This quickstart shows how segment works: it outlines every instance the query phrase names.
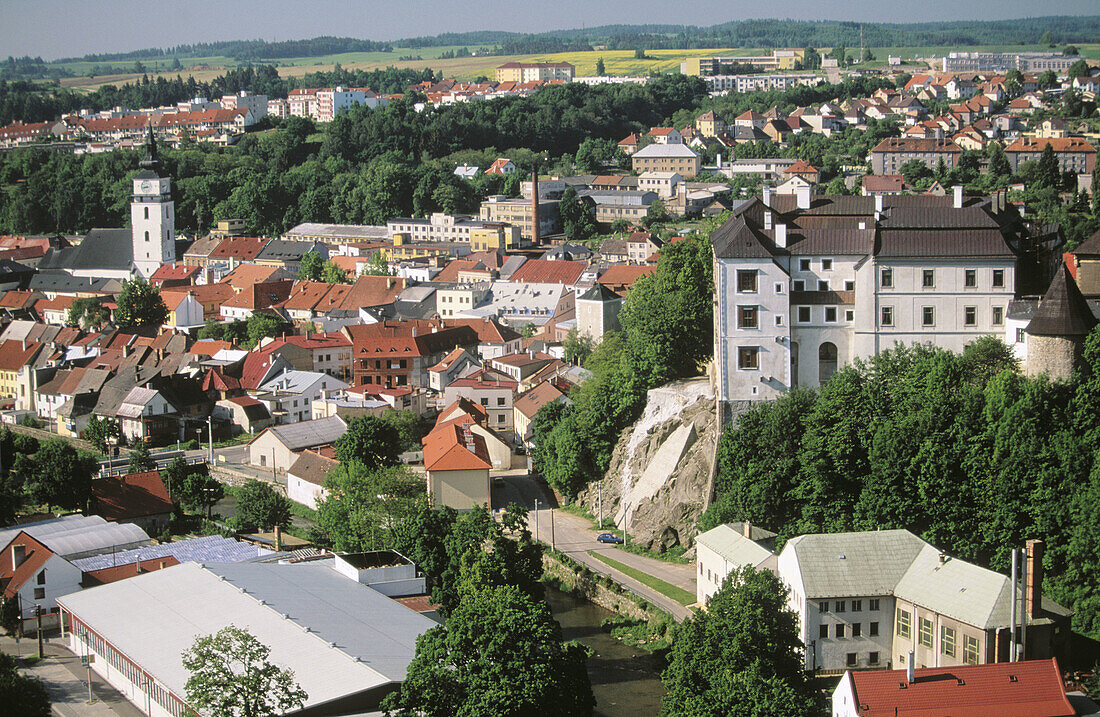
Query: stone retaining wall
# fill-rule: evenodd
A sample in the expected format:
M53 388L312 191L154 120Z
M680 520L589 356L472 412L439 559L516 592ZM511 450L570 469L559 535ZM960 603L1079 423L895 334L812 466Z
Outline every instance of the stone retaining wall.
M577 570L550 554L544 553L542 557L544 574L561 582L565 589L599 606L629 618L648 621L666 616L664 612L652 606L647 609L643 609L633 594L623 588L621 593L609 588L601 581L603 577L577 564Z

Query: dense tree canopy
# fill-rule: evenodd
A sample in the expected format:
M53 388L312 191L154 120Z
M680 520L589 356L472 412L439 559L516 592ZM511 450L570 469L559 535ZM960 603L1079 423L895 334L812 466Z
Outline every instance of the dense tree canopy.
M797 616L787 605L788 590L773 572L745 566L730 573L721 587L708 602L706 611L694 614L678 628L663 678L668 693L663 704L663 713L669 717L798 717L819 714L821 695L809 682L803 668Z
M394 424L380 417L367 415L354 417L348 420L346 432L336 440L334 445L337 458L345 464L356 460L371 469L397 465L400 461L400 455L403 449L403 438Z
M13 469L19 473L26 490L33 500L44 505L53 505L68 509L85 509L91 496L91 482L99 467L97 459L91 453L74 448L71 443L60 438L53 438L43 442L36 453L31 456L20 456L21 460L17 460Z
M277 525L283 528L290 524L291 517L289 500L283 495L275 491L270 483L252 479L248 481L236 491L237 502L236 525L238 530L246 532L271 530Z
M140 330L157 329L167 320L169 312L158 290L151 286L143 277L136 277L131 280L123 282L121 291L117 299L116 322L121 330Z
M992 337L976 341L961 354L920 346L891 349L865 363L840 369L819 391L797 390L741 414L720 440L715 501L699 523L704 530L726 521L746 519L780 533L780 541L800 533L905 528L954 555L1004 572L1010 549L1033 537L1047 541L1045 591L1076 610L1074 626L1093 635L1100 634L1100 564L1092 522L1100 508L1095 465L1100 422L1100 330L1088 337L1085 369L1069 383L1022 377L1010 350Z

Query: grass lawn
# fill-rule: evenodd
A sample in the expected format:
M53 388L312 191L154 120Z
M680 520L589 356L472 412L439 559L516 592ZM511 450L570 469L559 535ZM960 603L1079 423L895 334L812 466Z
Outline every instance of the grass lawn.
M588 551L588 554L611 567L629 576L647 586L685 606L696 602L696 596L687 591L634 568L619 562L601 553L594 551Z

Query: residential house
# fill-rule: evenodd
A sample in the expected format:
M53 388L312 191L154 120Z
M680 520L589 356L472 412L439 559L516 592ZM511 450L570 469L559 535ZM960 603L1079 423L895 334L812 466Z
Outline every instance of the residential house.
M280 268L297 275L302 258L306 253L313 252L319 254L323 260L329 258L329 250L327 245L321 242L295 241L274 239L267 242L263 249L256 255L254 262L258 265Z
M193 291L183 291L167 290L161 292L161 297L168 311L168 317L164 324L166 327L184 329L201 327L205 322L204 308ZM225 295L229 296L228 290Z
M186 264L174 264L165 264L158 268L150 277L149 281L152 286L159 289L185 288L193 285L200 273L199 267Z
M35 410L34 393L37 388L34 369L43 355L49 353L44 344L35 342L6 340L0 342L0 398L11 400L11 407L20 410Z
M313 449L332 444L346 432L346 423L339 415L320 419L269 427L249 442L248 447L250 465L269 468L279 471L287 471L297 459L297 454L307 449Z
M238 290L236 294L222 301L220 307L220 316L223 321L246 320L257 311L264 311L288 299L293 288L293 282L289 280L278 280L267 282L257 282ZM236 290L236 286L230 282L228 275L222 283L227 283ZM241 269L253 265L240 265L233 273ZM274 269L271 267L262 267L266 270Z
M264 404L278 425L312 420L311 402L320 399L326 391L348 388L348 384L325 373L287 369L270 379L252 392L252 396Z
M1051 146L1059 163L1060 171L1078 174L1091 174L1096 162L1096 148L1085 139L1078 137L1068 137L1037 139L1021 137L1008 145L1004 150L1005 156L1013 172L1018 172L1020 164L1027 161L1038 161L1047 146Z
M215 420L228 423L233 433L244 433L255 434L275 424L275 420L264 403L250 396L236 396L219 400L215 403L212 414Z
M651 144L631 154L632 169L639 174L650 171L667 172L674 172L686 179L694 177L700 172L701 162L699 155L685 145L679 144Z
M510 444L495 431L488 427L488 415L482 406L461 398L442 410L437 417L433 430L445 425L455 423L483 439L493 470L509 470L512 466L513 454Z
M57 611L56 598L81 590L82 571L26 532L18 531L10 537L0 554L0 583L3 597L8 600L15 600L21 617L25 623L35 617L37 607L47 616Z
M428 368L437 364L448 353L457 347L475 347L479 342L477 333L468 326L451 326L440 323L408 321L384 321L375 324L345 327L344 332L352 341L353 349L352 360L353 384L358 385L369 385L373 388L395 388L402 387L429 388Z
M314 510L317 510L317 501L327 496L327 492L324 486L324 482L327 475L331 470L341 463L332 456L327 456L313 450L303 450L287 472L287 498Z
M953 169L957 164L962 151L951 139L922 139L901 137L903 138L886 138L873 148L871 152L872 171L875 175L900 174L902 166L911 161L918 160L925 164L930 170L936 170L941 161L948 170Z
M469 375L482 367L477 358L464 348L456 348L438 363L428 369L429 381L429 388L440 393L454 380Z
M281 355L297 370L325 373L342 381L350 381L352 377L352 343L345 334L339 332L313 333L308 332L303 335L286 336L279 338L262 340L258 348L262 352Z
M509 175L515 173L518 169L514 162L507 158L498 158L485 170L485 174Z
M489 368L502 374L512 379L518 383L534 374L550 363L558 360L552 355L532 350L527 352L520 352L490 359L487 363Z
M520 443L526 445L532 436L532 424L538 412L543 406L553 403L563 403L567 406L570 402L565 392L551 381L544 381L521 395L515 400L513 408L513 421L515 433Z
M489 472L492 467L484 439L461 425L452 422L435 429L423 439L424 464L427 475L427 488L430 502L435 507L449 507L459 510L468 510L483 506L492 509L491 488Z
M148 442L161 442L174 440L177 436L178 424L178 411L159 390L147 387L135 386L125 396L113 415L119 420L121 434L130 442L141 440Z
M682 144L682 137L679 131L671 127L653 127L648 131L648 136L652 139L655 144L665 145Z
M445 403L450 404L461 398L480 405L484 408L488 417L488 426L511 440L514 432L513 404L519 382L492 370L483 368L466 377L452 381L445 389L444 394Z

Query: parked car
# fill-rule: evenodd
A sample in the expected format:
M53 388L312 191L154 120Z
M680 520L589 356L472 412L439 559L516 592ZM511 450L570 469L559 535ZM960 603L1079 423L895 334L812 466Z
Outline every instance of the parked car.
M597 541L602 543L621 544L623 543L623 538L619 536L615 535L611 533L602 533L597 537Z

